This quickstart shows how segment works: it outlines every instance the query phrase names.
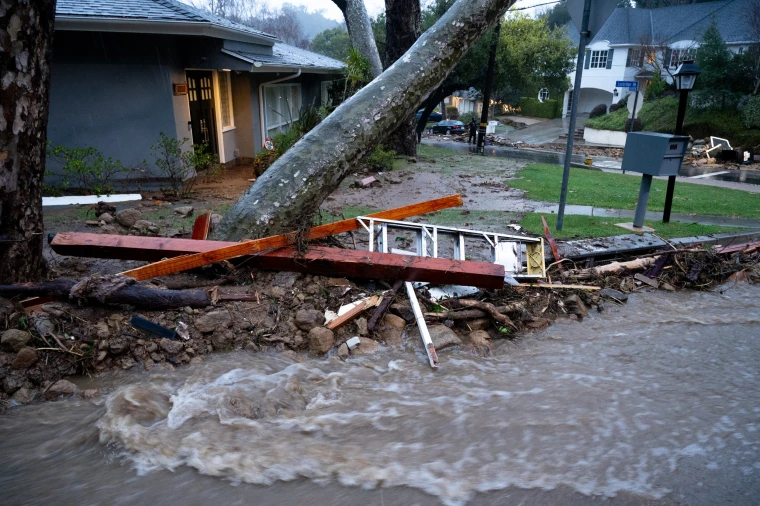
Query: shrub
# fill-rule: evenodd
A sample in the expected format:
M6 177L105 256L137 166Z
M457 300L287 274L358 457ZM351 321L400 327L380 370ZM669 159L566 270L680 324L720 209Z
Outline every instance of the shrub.
M447 104L446 109L446 114L447 118L452 119L458 119L459 117L459 111L457 107L455 106L448 106Z
M467 125L473 118L478 125L480 120L480 116L472 112L461 114L458 119Z
M62 164L62 171L65 177L61 184L65 188L74 188L99 195L112 193L114 189L114 179L118 174L126 172L126 168L119 161L104 157L95 147L77 148L71 148L60 145L49 147L47 154ZM48 187L54 192L62 193L62 189L55 189Z
M633 122L633 130L631 130L631 119L627 118L625 122L625 132L636 131L643 131L643 122L639 116Z
M378 145L369 155L367 158L367 162L376 169L381 170L390 170L393 168L393 164L396 154L395 150L385 150L382 145Z
M753 96L748 99L744 105L744 108L742 112L742 121L745 128L760 128L760 96Z
M158 143L151 147L151 152L154 156L155 164L164 177L168 179L169 188L160 188L166 196L177 197L185 197L191 192L199 174L205 172L217 175L221 169L216 155L208 152L208 144L193 144L190 150L183 152L182 147L189 139L184 137L181 141L160 131L160 138Z
M623 108L627 108L627 104L621 101L614 104L610 105L609 109L609 113L612 113L618 110Z
M608 114L594 118L590 118L586 121L585 126L596 129L618 131L624 131L628 114L628 109L622 108Z
M589 115L589 118L595 118L606 115L607 113L607 106L604 104L599 104L592 109Z
M548 118L554 118L561 117L561 102L552 99L541 102L536 98L528 97L521 97L520 102L521 114L525 116Z

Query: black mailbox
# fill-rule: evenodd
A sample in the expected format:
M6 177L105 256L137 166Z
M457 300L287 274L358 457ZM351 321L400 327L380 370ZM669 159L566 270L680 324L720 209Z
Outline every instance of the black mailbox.
M630 132L627 136L621 170L641 173L653 176L677 176L679 171L690 137L651 132Z

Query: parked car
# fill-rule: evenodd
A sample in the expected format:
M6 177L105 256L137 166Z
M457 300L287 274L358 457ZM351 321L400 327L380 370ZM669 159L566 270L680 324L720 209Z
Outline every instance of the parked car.
M465 133L467 129L465 124L463 122L455 120L445 120L439 122L430 129L433 134L444 134L448 135L455 134L461 134Z
M428 116L428 121L441 121L442 119L442 115L440 112L434 111ZM424 111L424 109L420 109L416 114L416 119L420 120L419 119Z

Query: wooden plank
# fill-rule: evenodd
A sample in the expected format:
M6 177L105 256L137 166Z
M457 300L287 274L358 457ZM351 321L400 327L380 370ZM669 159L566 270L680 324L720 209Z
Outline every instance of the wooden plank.
M498 289L503 287L505 270L503 266L486 262L464 261L449 259L411 256L356 250L322 247L311 247L304 255L299 255L295 248L289 247L266 253L249 259L247 265L269 270L302 272L311 274L354 278L383 279L474 286L484 288Z
M544 216L541 216L542 221L544 229L545 237L549 243L553 254L555 263L561 260L556 242L550 231ZM563 269L561 263L557 264L559 270L562 271Z
M374 296L362 301L342 315L330 321L326 326L328 329L333 330L339 328L352 320L368 308L376 306L380 300L378 296Z
M229 259L261 252L294 244L296 240L296 232L238 243L232 246L222 247L216 250L162 261L149 265L123 272L122 274L141 280L174 273ZM376 213L367 216L386 219L397 220L462 205L461 195L453 195ZM312 228L306 235L307 240L318 239L358 229L361 226L356 219L348 219Z
M197 217L194 223L191 239L194 240L206 240L209 232L210 227L211 213L205 213Z
M199 241L188 239L177 239L157 237L125 236L127 235L62 232L54 235L50 241L51 248L60 255L128 260L153 261L180 256L212 251L227 246L236 246L240 244L236 242L208 241Z
M527 283L516 285L520 287L535 288L562 289L570 289L595 290L599 290L602 288L599 286L590 285L570 284L532 284Z
M719 254L728 254L740 252L745 253L752 253L760 249L760 241L756 242L751 242L726 246L715 250Z

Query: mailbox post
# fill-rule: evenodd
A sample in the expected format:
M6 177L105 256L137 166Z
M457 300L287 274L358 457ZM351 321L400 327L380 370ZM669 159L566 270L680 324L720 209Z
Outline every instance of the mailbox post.
M635 229L643 228L646 211L653 176L675 176L679 172L689 138L685 136L674 135L650 132L630 132L627 136L622 165L624 171L643 173L633 225Z

